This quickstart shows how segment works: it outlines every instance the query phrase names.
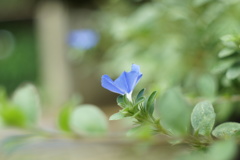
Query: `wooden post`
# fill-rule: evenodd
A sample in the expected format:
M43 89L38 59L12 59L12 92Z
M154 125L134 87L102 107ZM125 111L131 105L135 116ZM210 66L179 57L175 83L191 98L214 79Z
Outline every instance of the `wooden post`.
M69 97L72 91L72 81L69 67L67 63L66 56L66 51L67 47L66 45L67 23L67 11L62 3L58 1L46 1L38 5L36 12L36 26L38 34L39 45L40 57L39 56L41 67L40 65L41 73L41 83L44 90L47 95L48 99L48 105L55 107L55 106L59 106L66 101Z

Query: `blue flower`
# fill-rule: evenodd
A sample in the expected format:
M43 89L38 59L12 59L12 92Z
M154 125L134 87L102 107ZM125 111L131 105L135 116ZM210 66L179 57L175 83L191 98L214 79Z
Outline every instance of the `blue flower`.
M101 81L102 87L115 93L121 94L122 95L126 94L130 96L134 88L142 76L142 73L140 72L140 68L138 65L134 64L132 65L132 69L130 72L126 72L124 71L117 79L113 81L108 75L103 75Z
M99 40L99 36L95 31L88 29L78 29L80 30L75 30L71 32L70 33L68 36L68 44L74 48L79 49L87 50L92 48L97 45L97 44Z

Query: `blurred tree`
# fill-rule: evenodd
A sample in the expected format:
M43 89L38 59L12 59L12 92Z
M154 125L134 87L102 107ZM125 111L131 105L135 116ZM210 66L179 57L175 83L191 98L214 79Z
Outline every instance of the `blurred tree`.
M8 22L0 23L0 30L5 30L12 34L13 38L13 41L7 43L13 43L13 48L11 52L8 56L1 58L0 59L0 85L1 85L5 86L8 92L12 92L17 86L22 83L28 81L36 83L37 81L38 73L38 69L37 53L36 49L34 32L33 23L32 21L23 21L19 22L18 21L14 22ZM4 40L3 38L0 43L3 44Z

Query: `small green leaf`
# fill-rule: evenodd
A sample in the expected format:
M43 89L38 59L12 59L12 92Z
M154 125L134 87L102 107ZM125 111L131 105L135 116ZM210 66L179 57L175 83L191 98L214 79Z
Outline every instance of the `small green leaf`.
M236 158L237 157L235 157L238 150L237 142L233 139L229 139L227 140L215 141L214 143L207 147L207 151L202 149L195 150L186 154L181 155L177 160L215 160L232 160Z
M134 104L135 106L140 104L141 103L145 101L145 97L142 97L138 99Z
M219 52L218 56L219 58L223 58L231 55L235 53L235 50L233 49L225 48Z
M226 73L226 77L231 80L234 79L238 78L240 75L240 66L234 66L236 67L229 68Z
M29 124L30 125L34 125L38 120L40 116L41 111L40 98L38 94L37 89L31 84L26 84L15 91L13 95L12 100L16 107L18 107L23 113L25 117L26 117Z
M231 105L233 105L231 101L224 101L222 102L217 104L214 108L216 112L217 116L216 117L216 121L219 122L226 122L229 118L234 110L234 107Z
M114 114L110 116L109 120L117 120L125 118L125 115L119 111L119 112Z
M124 96L123 95L119 95L117 98L117 103L118 105L123 104L124 104Z
M214 97L216 95L217 89L217 85L215 79L212 75L208 74L204 74L206 75L203 75L198 79L197 84L197 88L201 96L208 97Z
M232 139L227 139L229 140L225 140L214 142L210 147L209 145L208 156L207 160L233 160L236 155L237 151L237 145L236 141Z
M240 130L240 123L232 122L227 122L222 124L221 124L216 127L213 131L212 133L215 137L220 138L226 138L234 136L239 134Z
M73 111L70 118L70 126L72 130L79 134L87 136L97 136L102 135L106 133L108 128L108 122L106 117L104 113L96 106L88 104L84 104L86 105L81 105L73 110Z
M152 136L152 130L150 125L144 124L140 126L138 126L136 127L131 129L127 132L127 136L143 140L145 139L147 140L151 138Z
M155 90L149 97L147 101L146 106L145 105L147 112L151 115L152 115L154 110L154 104L157 94L157 93Z
M1 114L1 115L5 125L12 126L22 127L26 127L27 123L26 117L25 116L23 112L20 108L13 105L10 105L5 107Z
M58 127L62 130L68 132L72 131L71 130L69 123L71 114L75 106L77 106L81 103L82 99L82 97L80 95L76 94L74 94L62 107L59 114L58 119Z
M232 35L226 35L220 38L223 44L224 45L229 48L238 48L238 47L234 41L235 37Z
M136 99L138 102L138 98L139 100L142 96L143 97L145 90L146 89L142 89L138 94Z
M195 106L191 115L191 122L194 129L198 134L206 136L210 135L211 132L214 124L215 122L215 114L214 109L211 103L207 101L206 101L198 103L196 106Z
M228 60L220 61L219 61L213 69L212 71L214 74L218 74L223 73L228 69L235 63L235 59L226 59Z
M119 95L117 98L117 104L122 108L124 108L129 107L127 106L131 103L127 97L126 94L124 95Z
M69 124L69 122L70 116L73 110L73 107L71 106L65 106L67 107L63 107L59 114L58 122L59 128L63 130L64 131L71 131Z
M172 88L174 89L170 89L165 93L161 96L158 102L158 110L159 118L161 119L161 123L163 126L165 128L175 135L185 135L188 133L190 126L190 115L191 109L189 105L184 98L182 94L178 88Z

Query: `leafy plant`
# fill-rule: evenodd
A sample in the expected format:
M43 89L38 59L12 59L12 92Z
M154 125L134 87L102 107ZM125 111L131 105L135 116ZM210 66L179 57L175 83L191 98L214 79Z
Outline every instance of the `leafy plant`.
M191 116L190 115L190 109L189 105L176 88L168 91L162 95L157 106L155 103L157 95L156 91L152 92L149 96L145 96L144 93L145 89L143 89L135 96L133 96L127 92L116 92L120 94L117 99L117 103L122 109L117 113L113 114L110 118L110 120L119 120L128 117L132 118L136 126L130 130L130 134L136 137L143 138L148 138L154 136L152 135L161 134L166 135L175 139L179 139L179 141L174 143L186 143L197 148L201 149L203 148L209 150L209 154L203 154L208 158L212 157L216 158L215 151L220 150L226 146L236 146L230 141L216 142L218 138L223 140L227 138L237 138L240 132L240 124L235 122L229 122L221 124L214 128L216 116L213 106L210 101L203 101L196 104L192 111ZM114 91L118 90L123 91L127 85L133 88L135 87L135 83L132 87L133 82L138 76L140 72L140 67L134 64L131 72L124 72L114 81L109 78L111 85L106 85L105 75L102 78L102 86L110 91ZM236 147L232 147L233 149L229 151L229 157L233 156L236 152L232 151ZM194 155L196 158L201 156L201 151ZM193 131L193 133L190 128L189 123L191 123ZM133 70L133 68L137 66L138 70ZM131 89L130 93L132 93Z

